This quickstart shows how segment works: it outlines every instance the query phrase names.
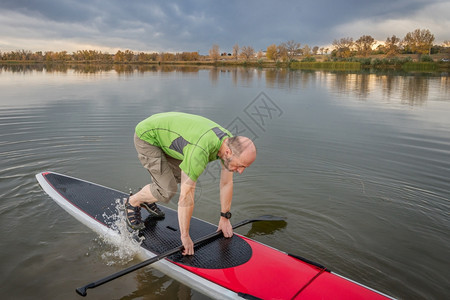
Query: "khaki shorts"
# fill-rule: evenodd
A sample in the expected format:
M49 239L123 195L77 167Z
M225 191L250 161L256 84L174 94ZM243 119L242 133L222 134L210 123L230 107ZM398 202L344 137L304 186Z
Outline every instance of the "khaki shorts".
M181 182L181 170L179 167L181 161L173 158L167 155L158 147L150 144L138 138L136 134L134 136L134 142L138 155L138 157L141 163L150 173L152 180L150 184L150 190L153 196L159 201L168 203L172 197L176 194L178 188L177 184Z

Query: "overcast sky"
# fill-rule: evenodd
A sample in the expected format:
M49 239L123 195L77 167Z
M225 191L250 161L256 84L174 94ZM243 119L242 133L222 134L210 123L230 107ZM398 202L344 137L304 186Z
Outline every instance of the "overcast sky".
M278 44L291 40L311 46L328 46L336 39L351 37L355 40L364 35L370 35L381 42L393 35L402 38L408 33L418 28L430 30L435 37L435 44L439 44L446 40L450 40L450 0L320 0L274 1L230 0L226 1L208 0L165 1L135 0L0 0L0 51L24 50L39 51L72 51L90 49L113 53L120 49L146 52L163 51L170 52L197 51L206 55L213 44L217 44L222 52L231 52L233 45L252 46L256 51L264 50L271 44Z

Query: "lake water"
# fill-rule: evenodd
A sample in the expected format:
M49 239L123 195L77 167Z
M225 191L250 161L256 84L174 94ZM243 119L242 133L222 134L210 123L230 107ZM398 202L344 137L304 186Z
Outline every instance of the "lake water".
M255 224L240 228L237 232L277 248L318 262L338 273L395 297L406 299L443 299L449 297L450 217L450 83L448 74L349 73L319 71L291 71L280 69L173 67L121 68L55 68L17 66L0 68L0 235L1 293L3 299L79 299L73 289L123 269L139 261L127 247L112 246L65 212L41 190L34 177L36 173L49 170L84 179L124 191L135 191L149 180L136 155L133 144L134 127L141 120L152 114L167 111L180 111L202 115L253 139L258 149L258 159L241 175L235 175L235 190L232 208L234 221L265 214L285 216L287 224L281 228ZM93 299L205 299L203 295L149 267L88 292ZM199 180L194 216L217 224L219 211L218 182L218 164L211 164ZM176 197L169 206L176 208Z

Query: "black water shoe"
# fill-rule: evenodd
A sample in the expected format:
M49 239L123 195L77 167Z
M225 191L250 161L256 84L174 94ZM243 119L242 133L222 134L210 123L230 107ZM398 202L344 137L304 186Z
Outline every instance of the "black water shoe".
M161 219L165 217L165 213L155 204L157 203L142 203L141 206L147 210L152 218L157 219Z
M145 228L145 224L142 220L141 213L141 207L137 207L133 206L129 203L129 198L128 196L125 206L126 221L128 226L132 229L135 230L141 230Z

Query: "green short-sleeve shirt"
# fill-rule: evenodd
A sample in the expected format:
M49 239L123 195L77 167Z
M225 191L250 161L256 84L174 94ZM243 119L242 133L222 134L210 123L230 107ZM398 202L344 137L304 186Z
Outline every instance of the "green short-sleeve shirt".
M206 167L208 163L218 159L218 152L225 138L233 136L230 132L216 123L206 118L196 115L178 112L168 112L153 115L139 123L136 127L136 135L141 139L151 144L159 147L168 155L176 159L181 160L180 169L186 173L192 180L196 181Z

